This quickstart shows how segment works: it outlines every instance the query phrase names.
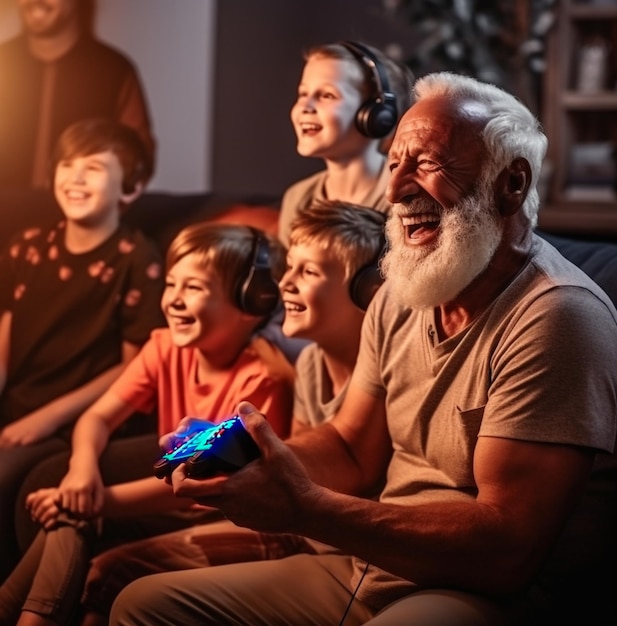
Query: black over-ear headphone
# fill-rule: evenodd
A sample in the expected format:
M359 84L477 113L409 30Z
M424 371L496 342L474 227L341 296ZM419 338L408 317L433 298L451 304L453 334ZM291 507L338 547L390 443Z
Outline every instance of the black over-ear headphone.
M378 253L370 262L359 269L350 282L349 289L349 294L352 301L361 310L366 311L371 300L384 280L379 267L379 263L387 248L387 242L384 233L382 236L382 244Z
M360 133L370 138L380 138L389 134L396 125L398 118L396 99L394 95L390 90L386 72L376 57L369 48L357 42L345 41L340 43L345 48L369 70L376 88L376 95L362 104L356 114L355 121L356 126Z
M278 285L271 274L269 243L267 237L257 229L249 227L253 234L253 247L250 265L245 275L240 278L236 290L236 304L242 311L255 316L266 316L272 313L278 305L280 294Z

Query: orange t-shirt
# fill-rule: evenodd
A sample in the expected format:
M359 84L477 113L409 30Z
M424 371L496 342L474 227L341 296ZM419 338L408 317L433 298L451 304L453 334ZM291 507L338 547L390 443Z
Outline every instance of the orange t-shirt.
M139 412L149 413L156 409L158 413L158 429L160 436L173 431L184 416L197 417L215 422L219 422L233 415L237 404L242 400L248 400L263 414L279 436L285 437L289 434L293 400L293 369L279 349L260 337L253 338L224 377L219 376L214 383L199 383L197 374L198 358L196 350L192 348L179 348L173 344L169 329L161 328L153 331L149 340L110 389L120 398Z

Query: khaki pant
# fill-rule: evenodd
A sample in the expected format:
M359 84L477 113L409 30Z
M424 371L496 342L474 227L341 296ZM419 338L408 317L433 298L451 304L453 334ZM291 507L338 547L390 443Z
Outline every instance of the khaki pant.
M352 573L352 559L341 554L312 555L302 554L275 561L264 561L154 575L139 579L127 587L118 597L112 608L109 626L241 626L357 626L364 624L383 626L500 626L503 622L501 613L492 603L468 594L441 590L418 592L394 603L377 614L358 600L354 600L348 584Z

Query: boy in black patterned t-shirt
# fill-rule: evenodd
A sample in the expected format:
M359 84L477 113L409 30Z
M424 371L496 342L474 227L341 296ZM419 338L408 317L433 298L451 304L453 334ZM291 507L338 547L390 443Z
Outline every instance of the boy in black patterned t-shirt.
M14 238L0 257L0 511L0 582L13 565L17 554L4 554L5 550L14 550L13 506L18 486L33 463L54 452L70 448L67 435L74 420L111 384L145 341L153 328L164 324L159 305L163 284L160 256L153 243L121 222L121 212L140 195L151 173L143 144L132 129L110 120L96 119L80 121L67 129L60 138L54 156L54 194L65 218L55 226L30 228Z

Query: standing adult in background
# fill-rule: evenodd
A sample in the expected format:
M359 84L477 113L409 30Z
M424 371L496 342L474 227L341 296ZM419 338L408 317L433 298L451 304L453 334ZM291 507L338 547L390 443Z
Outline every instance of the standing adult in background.
M109 117L136 129L147 148L150 159L154 161L154 143L147 104L137 71L131 61L121 53L96 39L92 33L96 0L16 0L23 32L0 47L0 190L37 188L46 187L48 182L50 152L61 132L72 123L84 118Z

